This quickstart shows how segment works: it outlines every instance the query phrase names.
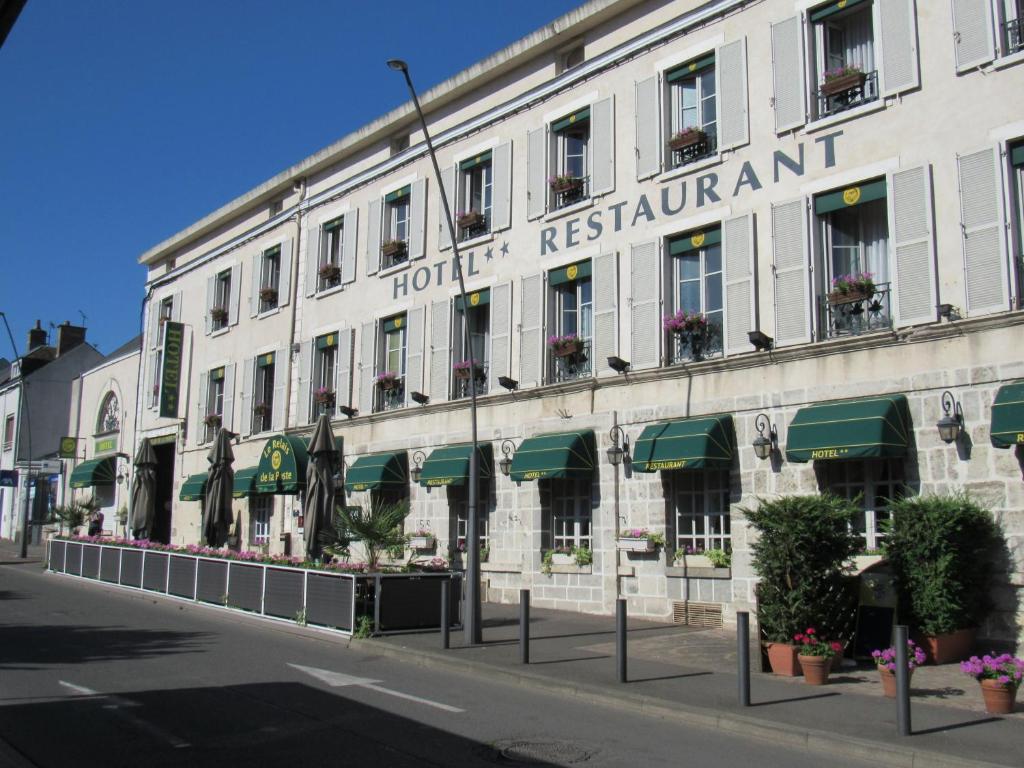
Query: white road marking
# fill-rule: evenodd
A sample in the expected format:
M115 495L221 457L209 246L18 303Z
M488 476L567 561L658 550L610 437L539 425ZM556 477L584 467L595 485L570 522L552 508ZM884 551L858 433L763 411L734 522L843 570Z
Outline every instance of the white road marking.
M60 685L69 689L78 695L87 696L102 696L99 692L85 687L76 685L65 681L58 681Z
M332 671L289 663L288 666L305 673L332 687L345 687L349 686L360 687L453 713L461 713L465 710L439 702L383 687L377 684L382 681L356 677Z
M59 684L68 689L78 696L99 698L110 702L103 705L103 709L109 710L138 728L166 742L176 748L185 748L191 746L189 742L185 741L132 713L128 709L142 706L137 702L118 696L99 692L89 688L60 680Z

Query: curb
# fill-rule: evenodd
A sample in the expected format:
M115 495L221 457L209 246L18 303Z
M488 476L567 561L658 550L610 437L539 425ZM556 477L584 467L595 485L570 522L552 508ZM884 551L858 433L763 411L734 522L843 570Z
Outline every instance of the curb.
M829 755L836 754L894 768L1014 768L1005 764L965 759L938 752L897 746L881 742L812 729L721 711L713 710L653 697L625 692L612 695L605 688L582 683L566 684L541 675L492 666L478 661L462 659L454 660L437 653L404 647L395 647L379 641L351 639L347 644L350 649L396 658L427 668L432 668L494 680L610 708L651 716L685 725L696 726Z

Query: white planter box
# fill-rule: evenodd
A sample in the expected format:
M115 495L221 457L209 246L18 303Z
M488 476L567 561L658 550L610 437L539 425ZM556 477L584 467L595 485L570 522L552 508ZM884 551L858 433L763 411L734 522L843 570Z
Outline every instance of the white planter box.
M709 559L703 555L686 555L681 559L676 560L676 565L687 568L712 568L714 567Z
M411 536L410 539L409 545L411 549L422 550L428 550L434 548L435 538L432 536L429 535L425 536Z
M576 565L575 556L571 554L557 553L553 553L551 560L551 565Z
M656 547L655 543L649 538L627 538L621 537L617 539L617 549L629 552L640 552L649 553L654 551Z

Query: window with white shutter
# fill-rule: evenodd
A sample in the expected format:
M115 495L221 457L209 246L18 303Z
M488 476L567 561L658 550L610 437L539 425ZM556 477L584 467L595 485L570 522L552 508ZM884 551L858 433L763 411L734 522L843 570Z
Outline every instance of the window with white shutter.
M590 197L592 184L591 173L591 108L587 107L562 117L550 126L552 166L549 181L552 208L556 210L577 203Z
M967 316L976 316L1010 309L1009 277L1004 238L1004 220L1002 206L1002 184L999 161L1000 155L998 148L991 147L957 157L959 180L962 243L964 258Z
M352 370L354 346L354 328L344 328L339 333L338 337L336 370L335 401L336 410L342 406L350 407L352 399Z
M342 265L346 236L343 217L339 216L319 225L319 243L318 256L315 267L317 280L316 287L317 292L329 290L341 284Z
M630 263L630 369L635 370L657 367L661 360L662 319L661 314L661 247L658 241L645 242L631 246Z
M289 368L289 351L287 347L283 347L274 352L274 368L271 419L269 429L280 432L285 428L286 398L286 392Z
M376 323L371 322L361 324L360 335L360 356L358 361L359 375L359 410L364 414L372 413L375 393L374 378L376 373L375 364Z
M325 412L333 416L338 402L337 381L337 371L339 356L339 333L335 331L318 336L314 341L312 356L312 382L311 386L312 410L308 417L310 421L315 421L321 412Z
M475 388L476 395L486 394L488 374L490 363L490 317L491 289L484 289L468 292L468 308L465 312L461 296L456 296L454 303L454 322L451 343L453 354L451 366L452 376L452 399L468 398L471 394L471 388ZM470 327L470 341L472 353L472 362L466 346L465 334L467 321Z
M410 184L387 194L384 199L383 208L382 234L379 246L381 269L387 269L408 261L410 257L410 247L412 199L412 188Z
M276 245L254 255L251 266L252 272L251 278L252 294L250 298L251 317L277 309L280 303L280 288L282 264L282 249L280 245Z
M878 100L880 93L878 63L880 57L875 32L874 15L877 5L869 0L835 0L808 11L811 72L813 87L813 97L811 101L812 120L839 113ZM895 3L909 0L890 0Z
M550 335L547 340L548 364L545 380L557 382L567 381L592 376L595 370L594 325L594 299L593 264L588 260L550 271L547 275L549 305L552 309ZM607 291L614 294L614 284Z
M257 426L256 414L260 409L256 407L258 401L254 393L255 385L255 358L244 358L242 366L241 419L240 417L239 431L244 438L255 432L261 431Z
M710 51L667 71L664 78L665 82L666 125L669 138L666 144L666 167L677 168L715 155L719 145L719 113L718 82L715 52Z
M619 355L618 308L618 263L617 252L599 254L593 260L593 335L592 346L593 370L599 376L605 375L616 376L617 372L609 367L607 358Z
M301 342L298 361L298 380L295 421L296 425L304 425L311 422L311 374L314 345L313 341L308 341Z
M366 263L367 275L372 275L377 273L381 265L382 209L382 202L379 198L371 201L368 206L366 244Z
M806 120L803 52L804 44L803 24L801 16L797 15L771 25L771 40L773 83L773 102L776 132L779 133L802 126Z
M425 325L426 307L416 307L407 312L408 326L406 334L407 354L405 386L407 405L413 392L423 392L424 367Z
M544 280L541 274L527 276L522 279L522 289L520 323L520 366L519 387L535 386L542 383L542 361L544 317Z
M292 262L293 258L292 253L293 240L289 238L284 240L279 246L277 256L277 268L278 274L276 286L277 295L276 299L278 307L286 306L290 300L291 284Z
M1007 56L1024 51L1024 4L1019 0L1002 0L999 15L999 39L1000 55Z
M498 378L511 376L512 283L508 282L492 287L491 292L491 305L489 310L490 332L490 346L488 380L488 390L492 392L501 389Z
M754 214L745 214L723 221L722 226L722 256L724 271L724 350L727 355L751 351L748 333L758 327L756 312L756 261L754 237Z
M779 347L811 341L811 301L810 252L808 242L807 203L804 198L772 205L772 230L775 326L774 344Z
M937 319L937 299L934 243L932 227L933 218L931 194L931 178L930 165L909 168L889 174L887 182L891 193L889 199L889 228L892 246L894 273L893 279L895 298L894 316L897 326L903 326L932 322Z
M669 295L670 304L663 323L668 338L669 352L667 356L669 363L697 361L722 355L724 322L722 240L721 226L716 225L684 233L668 239L668 277L671 287Z
M661 169L661 159L662 153L660 123L660 102L659 97L660 79L658 74L635 83L635 100L634 105L637 179L641 180L657 174Z
M408 339L409 325L407 315L403 313L379 322L379 348L375 357L371 352L371 360L376 359L376 375L371 378L371 391L373 411L380 412L405 407L406 401L408 362ZM422 356L422 339L420 352Z
M962 72L973 69L990 61L995 57L995 45L993 33L993 17L991 0L952 0L953 28L953 39L957 72Z
M256 433L271 431L274 427L274 417L277 406L276 398L279 394L279 384L278 379L286 376L285 358L280 358L277 352L268 352L258 356L252 361L247 361L247 369L244 373L250 375L252 397L251 408L245 407L245 394L248 390L243 377L243 399L242 420L251 422L251 432Z
M547 157L546 153L547 131L546 126L527 132L527 196L526 207L528 220L532 220L543 216L547 209L548 188L547 175Z
M451 349L449 329L450 302L445 299L432 303L430 321L430 375L429 395L432 401L437 402L448 399L449 362Z
M458 163L458 200L454 214L457 236L460 242L473 239L490 232L493 215L493 168L492 151L487 151Z

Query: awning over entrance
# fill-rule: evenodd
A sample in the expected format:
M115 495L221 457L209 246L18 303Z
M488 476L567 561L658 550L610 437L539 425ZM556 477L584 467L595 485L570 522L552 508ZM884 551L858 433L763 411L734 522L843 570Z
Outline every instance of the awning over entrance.
M998 391L993 403L990 431L990 439L993 447L1004 448L1024 444L1024 381L1002 386Z
M267 440L261 454L255 479L254 492L264 494L284 494L293 495L299 493L305 486L306 471L308 458L305 442L297 437L282 435L275 435Z
M596 441L592 429L578 432L555 433L540 435L525 439L513 456L510 476L512 480L518 482L554 478L588 477L592 475L596 464Z
M466 484L469 473L469 465L472 448L472 444L461 444L435 449L423 464L419 484L425 487L432 487L453 485L461 486ZM483 478L492 477L493 448L490 443L478 444L478 459L479 477Z
M181 488L179 495L179 500L184 501L202 501L208 477L208 473L199 473L190 476L186 479Z
M345 488L348 492L363 491L401 487L408 484L408 459L406 451L373 454L359 457L347 471Z
M634 445L632 463L633 470L644 472L654 472L660 470L683 469L728 468L732 463L735 441L732 415L726 414L667 422L647 426Z
M70 479L70 488L77 489L98 486L106 486L115 484L116 474L115 456L85 461L73 469Z
M258 466L254 466L236 470L234 476L232 497L237 499L248 497L256 493L255 485L255 481L258 471Z
M788 461L803 462L814 460L849 459L904 456L907 451L910 422L907 400L903 394L836 402L801 408L788 428L786 454Z

